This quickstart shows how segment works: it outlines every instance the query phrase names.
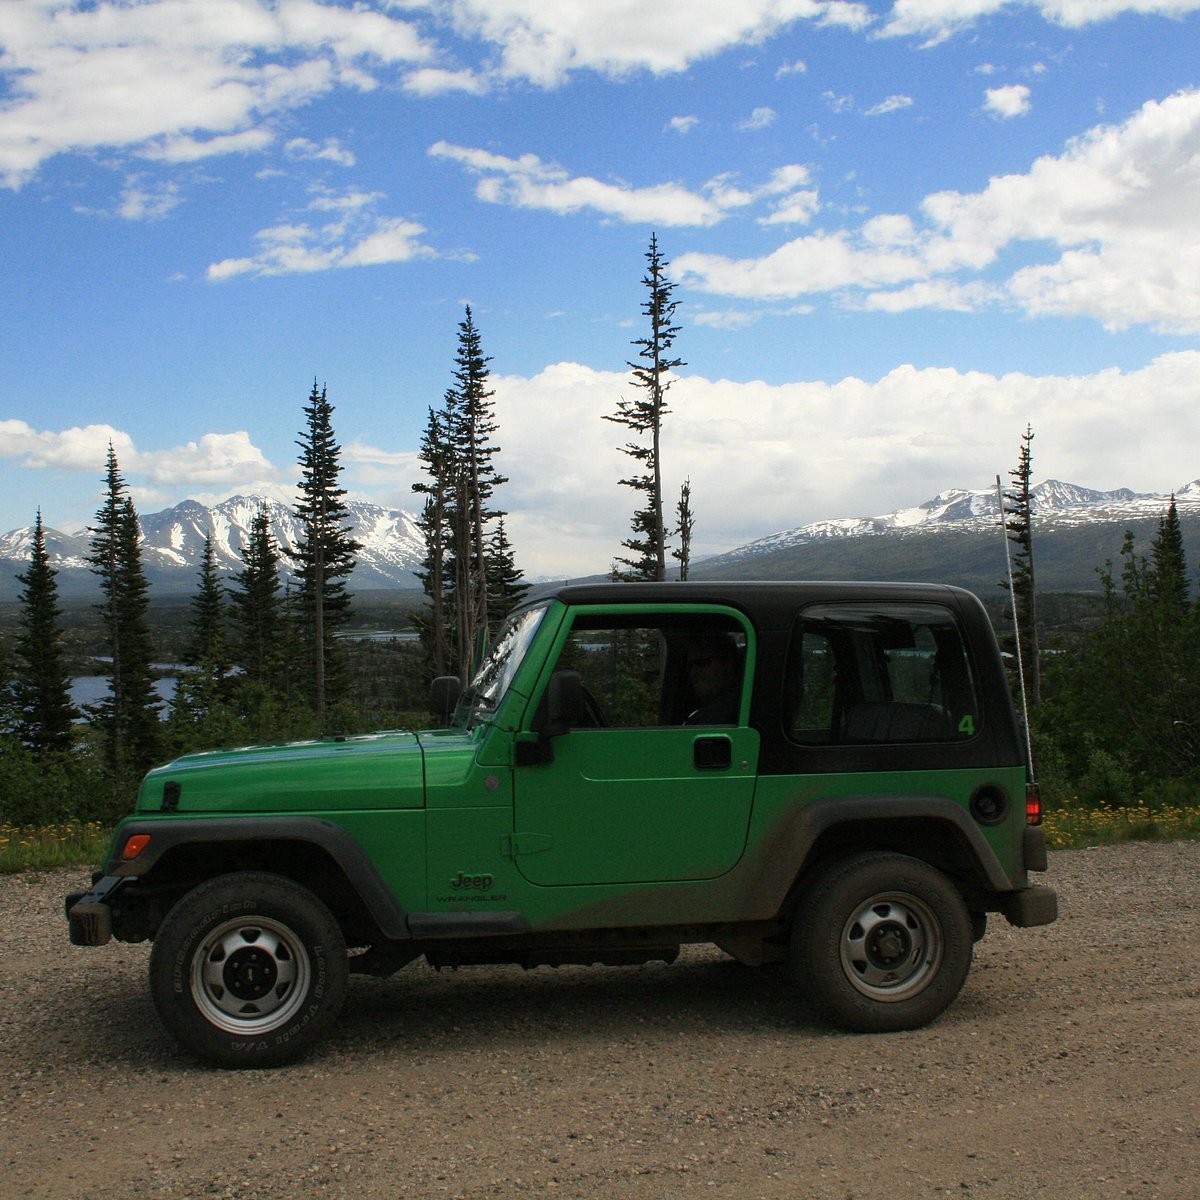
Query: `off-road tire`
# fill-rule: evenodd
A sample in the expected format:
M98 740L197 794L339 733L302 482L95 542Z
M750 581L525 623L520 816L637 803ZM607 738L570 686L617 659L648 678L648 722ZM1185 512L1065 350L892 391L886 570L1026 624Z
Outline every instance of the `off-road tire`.
M279 875L246 871L219 876L200 885L181 898L164 919L155 938L149 966L151 994L164 1025L181 1044L206 1063L226 1067L273 1067L295 1059L323 1036L338 1016L346 995L349 971L344 937L327 907L307 889Z
M791 966L797 982L822 1015L843 1028L861 1032L880 1032L917 1028L936 1018L958 996L971 964L973 946L972 921L959 891L944 874L920 860L894 853L872 852L841 859L824 870L803 893L793 925L790 950Z

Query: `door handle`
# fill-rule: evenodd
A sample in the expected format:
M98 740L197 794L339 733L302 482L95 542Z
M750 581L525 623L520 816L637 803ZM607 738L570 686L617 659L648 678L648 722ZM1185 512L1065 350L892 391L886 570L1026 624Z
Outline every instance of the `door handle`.
M732 766L732 740L726 735L698 737L693 744L693 759L695 768L703 770L726 770Z

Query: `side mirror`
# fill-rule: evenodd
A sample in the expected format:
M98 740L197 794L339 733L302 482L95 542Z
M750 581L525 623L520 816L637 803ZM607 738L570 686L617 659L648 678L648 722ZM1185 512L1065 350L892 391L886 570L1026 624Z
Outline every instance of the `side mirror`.
M583 689L580 673L572 670L564 670L553 673L547 688L545 736L550 737L558 736L583 723L586 717Z
M436 677L432 682L430 704L433 715L438 719L442 726L448 725L462 692L461 678L454 676Z
M514 748L516 766L536 766L553 762L555 758L552 739L565 734L575 725L582 724L586 717L586 708L581 677L577 671L564 670L556 672L551 676L535 722L536 731L518 735Z

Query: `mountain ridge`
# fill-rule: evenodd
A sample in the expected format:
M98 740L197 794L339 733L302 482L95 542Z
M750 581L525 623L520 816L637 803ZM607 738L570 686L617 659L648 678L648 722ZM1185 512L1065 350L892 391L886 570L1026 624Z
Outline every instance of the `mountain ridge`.
M1004 573L1004 557L996 490L951 488L920 504L873 517L827 519L769 534L719 555L693 560L693 578L883 578L937 580L978 588L992 587ZM1048 478L1032 489L1040 588L1084 592L1098 587L1094 568L1117 556L1126 527L1134 530L1140 546L1145 546L1169 504L1170 494L1136 492L1128 488L1103 491ZM219 573L227 577L243 567L241 556L254 515L265 505L275 540L286 557L294 549L301 530L290 508L280 502L253 496L235 496L210 507L191 499L140 518L144 569L155 590L180 596L194 591L206 534L212 538ZM361 501L347 501L352 536L361 544L351 590L416 589L415 571L425 552L414 514ZM87 566L88 534L46 529L47 548L64 597L94 593L97 582ZM20 589L16 576L28 566L32 527L0 534L0 598L15 599ZM1187 540L1200 546L1200 478L1173 492ZM1189 562L1194 561L1196 546L1189 546Z
M210 507L190 498L166 509L139 517L143 564L148 580L161 589L178 593L191 590L202 562L205 537L211 536L218 573L226 578L244 567L241 550L248 542L252 520L265 507L272 533L281 552L283 572L290 575L291 559L302 530L289 506L264 497L238 495ZM346 501L351 535L360 545L350 586L357 591L372 588L412 588L418 586L413 572L425 553L414 514L361 501ZM59 572L60 589L68 593L87 591L91 576L86 557L90 545L87 531L72 533L47 528L44 533L51 565ZM21 572L28 563L33 530L29 526L0 535L0 563L15 562Z
M858 537L927 529L936 524L955 525L958 532L999 529L999 504L995 489L954 489L945 491L919 505L874 517L829 519L771 534L722 554L704 559L705 563L738 561L828 538ZM1037 533L1067 525L1102 522L1138 521L1164 514L1171 495L1135 492L1128 488L1100 491L1049 478L1031 489L1031 505ZM1200 514L1200 478L1185 485L1173 493L1179 511Z

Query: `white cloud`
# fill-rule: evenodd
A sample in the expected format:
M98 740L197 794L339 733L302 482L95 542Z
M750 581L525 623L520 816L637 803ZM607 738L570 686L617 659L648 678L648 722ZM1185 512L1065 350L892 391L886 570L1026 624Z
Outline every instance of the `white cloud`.
M770 214L759 219L759 223L763 225L808 224L820 208L818 192L814 189L797 191L778 203Z
M864 115L870 117L889 114L912 106L914 102L912 98L906 95L896 94L887 97L882 101L864 110Z
M837 290L850 305L894 312L921 305L962 309L1002 301L1033 315L1089 316L1114 329L1145 323L1165 332L1200 332L1200 213L1193 200L1200 191L1200 92L1187 92L1147 104L1120 126L1100 126L1067 144L1061 155L1037 159L1025 174L995 177L978 193L941 192L926 197L919 207L920 222L905 214L879 214L856 230L820 231L788 242L763 257L740 259L693 253L678 254L673 264L681 282L705 291L748 299L776 300ZM1036 260L1004 277L1003 254L1016 246Z
M876 17L867 4L854 2L850 0L829 0L817 21L820 26L841 27L854 31L864 30L875 21Z
M1030 89L1024 85L1008 85L986 90L984 107L987 111L1000 118L1007 119L1028 114L1031 110Z
M146 184L140 177L126 180L117 214L126 220L155 220L163 218L182 202L179 186L172 182L163 182L156 184Z
M853 95L842 95L826 90L822 95L822 99L828 108L835 113L844 113L853 111L855 107L855 101Z
M146 159L171 164L189 163L228 154L247 154L262 152L275 141L275 134L267 128L256 128L233 134L212 136L201 139L189 136L173 135L152 141L139 148L139 156Z
M430 156L455 161L480 178L475 195L484 202L569 214L587 210L624 221L677 225L713 225L723 217L722 207L712 199L673 183L637 188L623 182L604 182L588 176L571 177L564 169L528 153L517 160L478 149L458 146L442 141L430 147Z
M307 138L297 137L289 140L284 146L284 152L289 158L304 160L328 161L340 166L351 167L355 165L356 158L353 152L342 146L337 138L327 138L319 144Z
M684 135L690 132L698 122L699 118L693 115L671 117L667 124L666 130L672 132Z
M777 120L778 116L776 111L768 107L763 106L754 108L749 118L740 123L739 128L743 130L752 131L768 128Z
M273 468L262 452L253 444L245 430L224 434L205 434L197 441L163 451L137 452L130 456L128 463L121 459L122 470L142 474L156 484L212 487L219 484L236 484L248 478L265 477L273 473Z
M102 478L108 446L113 447L124 477L142 476L151 483L168 484L176 488L244 483L248 478L275 478L275 470L245 431L205 434L197 441L166 450L139 451L128 433L103 423L57 431L40 431L21 420L0 421L0 458L12 459L18 467L82 472Z
M357 5L349 8L308 0L118 0L82 8L70 0L4 4L4 52L0 65L9 93L0 114L0 183L20 187L46 159L62 152L123 147L173 161L262 147L272 136L267 126L274 117L335 88L370 89L380 69L425 62L433 52L409 21Z
M1170 17L1180 17L1200 9L1200 0L894 0L890 17L883 31L887 35L901 36L918 35L938 40L971 26L981 19L1007 9L1022 7L1035 10L1046 20L1073 28L1111 19L1125 13L1152 14Z
M404 81L405 90L414 95L425 97L437 96L452 92L460 92L471 95L484 95L489 89L489 83L486 78L470 70L452 70L435 67L423 67L406 74Z
M133 443L129 435L107 424L97 424L58 431L38 431L23 420L0 420L0 458L14 459L19 466L35 468L55 468L70 471L91 471L101 475L107 446L112 444L120 460L132 451Z
M437 251L424 243L425 228L409 219L383 216L375 210L383 195L351 189L341 193L322 191L308 205L309 212L332 214L329 220L316 226L305 221L284 223L257 232L258 251L248 256L225 259L209 265L206 278L216 283L242 275L273 276L398 262L438 257Z
M690 314L690 323L698 327L734 330L746 328L759 322L764 315L760 310L701 310Z
M925 268L918 258L906 250L859 246L850 234L820 232L793 240L763 258L738 260L710 254L686 253L677 256L673 265L681 283L721 295L772 300L831 291L847 287L871 287L908 282L925 274Z
M1003 375L901 365L880 378L773 385L685 376L674 381L664 431L665 494L672 498L688 476L698 517L696 553L724 551L759 536L824 518L879 515L918 503L951 486L982 487L1011 466L1027 421L1036 429L1036 473L1102 488L1124 486L1163 492L1197 476L1194 445L1173 433L1194 423L1195 380L1200 377L1200 351L1162 355L1140 371L1104 370L1081 376ZM629 470L612 428L601 419L632 389L627 375L559 362L530 378L492 377L504 449L500 467L510 478L503 499L521 567L534 575L599 573L606 569L628 530L635 497L615 482Z
M458 33L494 44L499 50L498 72L503 76L524 79L543 87L559 86L574 71L589 70L618 78L640 70L660 75L682 71L692 63L734 47L757 44L802 21L861 28L872 19L867 5L824 0L712 0L660 0L648 5L642 0L554 0L452 0L452 11Z
M853 94L839 94L828 90L822 93L822 101L834 114L858 113L866 117L875 117L889 114L912 106L914 102L911 97L901 94L893 94L871 106L864 108L860 107Z
M792 74L799 74L806 73L808 69L807 64L804 60L795 60L789 63L782 64L776 71L776 78L782 78Z
M673 182L638 188L624 181L601 181L589 176L572 176L562 167L528 153L515 158L482 149L460 146L441 141L428 148L430 156L456 162L479 179L474 193L481 201L566 215L589 211L616 220L671 226L712 226L723 220L730 211L768 199L776 210L774 221L805 221L817 207L816 191L801 188L809 179L808 168L793 163L774 170L764 186L744 188L728 173L715 176L695 191Z

